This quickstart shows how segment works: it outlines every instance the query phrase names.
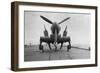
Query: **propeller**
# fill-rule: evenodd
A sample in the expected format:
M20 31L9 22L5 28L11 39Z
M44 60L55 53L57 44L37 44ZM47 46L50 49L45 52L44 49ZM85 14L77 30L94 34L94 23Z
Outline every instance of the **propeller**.
M40 16L41 18L47 22L51 24L52 24L54 23L45 17L41 15Z
M57 50L57 30L55 30L54 38L54 42L55 50Z
M55 31L54 37L55 35L54 40L55 44L57 41L57 30L55 30Z
M69 17L65 19L58 23L59 25L69 19L71 18Z

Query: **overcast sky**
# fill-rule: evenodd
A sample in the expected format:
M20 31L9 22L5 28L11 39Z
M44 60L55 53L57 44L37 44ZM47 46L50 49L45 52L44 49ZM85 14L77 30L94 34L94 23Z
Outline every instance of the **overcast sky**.
M29 44L30 43L35 44L39 44L40 35L41 36L43 36L44 26L45 25L49 33L49 35L51 34L51 30L50 27L51 29L51 24L48 23L41 18L40 19L40 15L42 15L46 17L52 21L55 22L59 22L68 17L70 17L70 19L64 22L60 25L61 27L60 35L61 33L61 36L63 31L64 31L66 24L67 26L68 35L71 37L71 43L74 44L85 45L89 45L90 43L90 23L91 25L90 16L92 15L88 14L72 13L59 13L55 12L57 13L47 12L40 12L28 11L23 12L25 13L25 32L24 30L25 38L25 44Z

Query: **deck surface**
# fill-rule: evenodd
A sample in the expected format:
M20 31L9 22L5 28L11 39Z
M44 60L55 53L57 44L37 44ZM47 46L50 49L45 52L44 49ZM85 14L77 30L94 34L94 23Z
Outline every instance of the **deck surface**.
M28 61L26 62L31 61L41 61L54 60L67 60L80 59L89 59L90 57L90 51L88 50L83 49L79 48L81 49L77 48L79 49L75 48L71 48L69 52L67 52L67 48L65 47L63 47L60 51L59 48L56 52L54 49L50 50L48 49L50 48L46 47L43 49L46 51L42 52L40 51L37 46L33 46L29 47L26 47L24 50L24 61Z

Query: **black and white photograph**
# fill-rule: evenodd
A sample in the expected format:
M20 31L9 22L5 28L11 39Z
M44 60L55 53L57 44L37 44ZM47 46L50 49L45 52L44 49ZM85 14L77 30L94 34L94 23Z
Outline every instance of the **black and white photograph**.
M80 13L62 12L48 12L30 11L24 11L24 24L25 28L24 33L25 34L24 37L25 38L24 43L24 61L42 61L59 60L65 60L82 59L88 59L90 58L91 46L90 48L91 25L91 14L87 13Z
M16 71L35 70L52 69L67 68L84 67L97 66L97 7L95 6L87 6L77 5L57 4L41 3L21 2L13 2L11 11L12 13L11 18L12 16L11 22L12 20L11 26L12 24L11 31L12 37L11 60L11 64L12 70Z

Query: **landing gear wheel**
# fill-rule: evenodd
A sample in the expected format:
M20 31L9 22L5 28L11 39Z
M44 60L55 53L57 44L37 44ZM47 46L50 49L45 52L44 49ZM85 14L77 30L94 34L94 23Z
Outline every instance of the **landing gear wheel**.
M70 48L71 50L71 45L69 45L67 46L67 50L68 52Z
M43 45L39 45L39 50L42 50L43 53L44 49L43 51Z

